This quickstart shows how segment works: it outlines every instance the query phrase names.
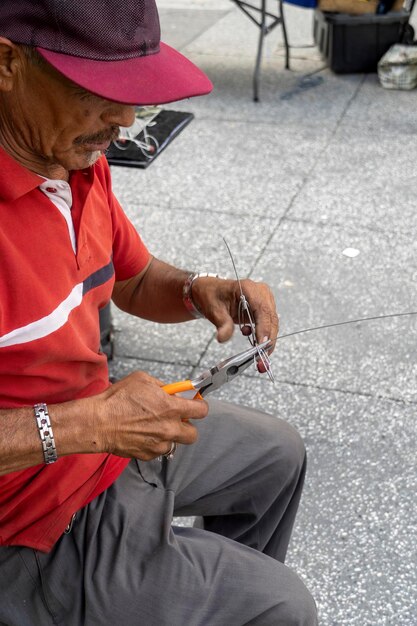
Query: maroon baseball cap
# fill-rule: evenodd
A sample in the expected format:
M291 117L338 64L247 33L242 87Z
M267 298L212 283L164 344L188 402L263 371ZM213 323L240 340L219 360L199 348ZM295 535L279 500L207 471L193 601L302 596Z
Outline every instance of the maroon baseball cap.
M16 43L31 45L57 70L72 81L87 90L104 98L127 104L136 105L162 104L190 97L209 93L213 86L205 74L183 55L160 41L160 27L155 0L0 0L0 34Z

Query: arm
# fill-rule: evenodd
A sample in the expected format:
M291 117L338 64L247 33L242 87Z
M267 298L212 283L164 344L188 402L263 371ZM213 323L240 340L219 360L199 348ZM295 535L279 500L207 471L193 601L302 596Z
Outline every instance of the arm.
M161 323L176 323L194 319L184 306L182 294L183 285L189 273L169 265L157 259L153 258L144 271L129 280L117 282L113 292L113 300L118 307L133 315ZM217 327L217 338L219 342L225 342L232 336L235 326L238 322L238 307L240 295L238 281L207 277L197 279L193 285L192 294L194 302L207 319ZM278 318L274 298L271 291L267 285L249 280L242 280L242 287L253 313L256 326L257 339L260 343L267 337L274 341L278 332Z
M184 444L192 444L197 438L196 428L186 420L204 418L208 410L206 403L169 396L160 388L161 382L142 372L136 372L109 387L104 393L89 398L48 406L58 457L70 454L110 452L120 456L149 460L167 452L173 441ZM182 301L182 287L188 274L154 258L141 273L131 279L116 283L113 296L115 303L124 310L135 315L160 322L180 322L192 319ZM20 409L0 410L2 436L0 440L0 475L23 469L43 462L43 455L32 406ZM231 337L237 318L237 308L240 293L236 281L211 278L200 278L193 284L193 299L205 316L216 326L218 340L223 342ZM267 335L273 340L277 337L278 321L273 296L266 285L245 279L241 284L253 310L259 342Z
M189 273L178 269L152 257L144 270L139 274L127 280L116 282L113 291L112 298L116 305L122 310L138 317L161 323L179 323L193 319L184 306L182 299L182 288Z
M93 397L48 406L58 457L70 454L108 452L121 456L149 460L166 453L174 441L183 444L191 444L197 439L197 432L194 426L186 420L204 418L208 410L205 401L195 401L168 395L161 388L161 382L143 372L136 372L111 386L102 393ZM0 474L5 474L43 463L43 453L32 406L20 409L0 410L2 436L0 440Z

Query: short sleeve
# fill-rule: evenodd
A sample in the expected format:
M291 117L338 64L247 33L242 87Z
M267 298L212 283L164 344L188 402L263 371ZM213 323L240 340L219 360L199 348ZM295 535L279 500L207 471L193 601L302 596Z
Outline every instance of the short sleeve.
M106 159L103 157L98 163L102 169L101 175L104 175L111 213L113 233L113 263L115 270L115 275L116 281L125 280L131 278L142 271L146 266L150 258L150 254L139 234L132 223L126 215L112 190L111 183L110 169Z
M116 280L125 280L134 276L142 271L146 266L150 258L150 254L139 234L124 212L115 196L112 194L111 206L112 210L113 234L113 261Z

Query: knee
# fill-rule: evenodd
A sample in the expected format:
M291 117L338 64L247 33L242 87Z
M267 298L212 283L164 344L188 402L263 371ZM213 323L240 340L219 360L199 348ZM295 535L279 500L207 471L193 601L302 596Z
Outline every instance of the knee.
M251 626L318 626L317 608L314 599L302 581L294 571L279 563L275 563L275 571L269 578L269 585L267 588L268 597L271 601L271 603L266 611L259 611L256 618L248 622Z
M301 580L294 574L294 578L292 582L291 588L287 589L286 595L282 598L280 603L276 607L276 611L273 624L281 624L287 626L317 626L318 621L316 604L312 596Z
M279 607L279 610L277 616L277 621L272 622L275 624L281 624L287 626L317 626L318 622L317 611L315 603L313 598L310 596L307 598L299 599L297 604L293 604Z
M285 615L282 623L288 626L317 626L318 622L316 605L312 596L305 587L304 591L297 596L295 600L290 603L284 610Z
M293 476L295 477L300 475L304 469L306 462L306 451L304 443L298 431L291 425L277 418L276 423L275 431L271 437L270 442L272 442L273 448L271 456L276 464L277 470L281 475L284 473L290 477Z

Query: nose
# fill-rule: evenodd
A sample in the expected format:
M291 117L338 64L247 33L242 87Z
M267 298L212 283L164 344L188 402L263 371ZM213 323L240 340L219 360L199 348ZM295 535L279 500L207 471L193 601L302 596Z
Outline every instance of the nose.
M135 108L134 106L117 103L111 103L109 107L102 113L102 119L106 124L111 125L115 125L125 127L129 127L134 123L135 117Z

